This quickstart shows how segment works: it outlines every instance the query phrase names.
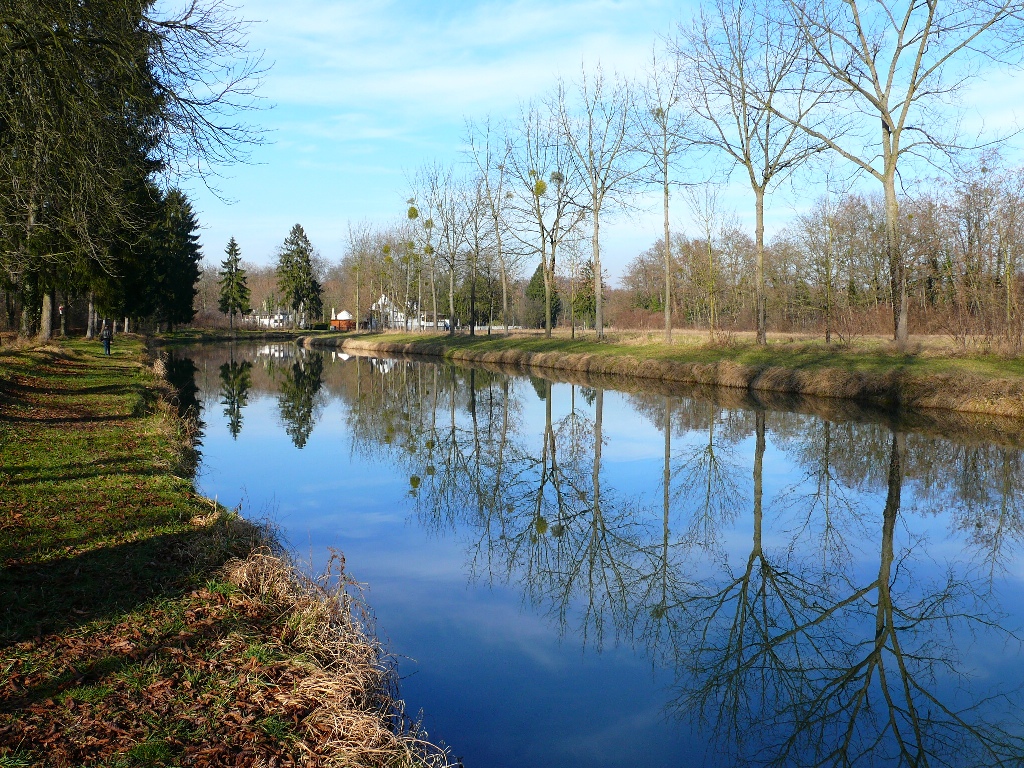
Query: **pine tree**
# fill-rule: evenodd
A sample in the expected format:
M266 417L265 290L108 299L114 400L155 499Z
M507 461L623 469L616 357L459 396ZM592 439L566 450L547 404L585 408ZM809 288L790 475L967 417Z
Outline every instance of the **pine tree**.
M594 287L594 264L592 260L588 260L582 269L579 279L579 285L576 289L572 301L572 307L574 315L576 321L591 325L595 322L596 312L596 303ZM607 283L603 280L602 286Z
M525 324L529 327L541 328L545 326L545 294L543 264L539 264L525 290L526 306ZM556 325L562 308L560 294L553 286L551 298L551 320L552 328Z
M300 224L295 224L279 250L277 267L278 289L289 303L293 312L300 312L309 317L319 317L323 312L322 287L317 277L317 270L314 262L315 250Z
M156 267L157 277L154 287L161 286L153 295L154 313L158 321L166 322L169 329L175 324L191 322L195 314L194 303L200 272L199 266L202 256L198 235L199 225L189 200L179 189L171 189L164 198L160 207L162 215L157 225L155 236Z
M236 240L232 236L225 250L226 258L221 264L221 271L219 305L220 311L229 315L229 324L233 332L233 319L235 312L245 314L250 311L250 293L247 283L246 271L241 266L241 252Z

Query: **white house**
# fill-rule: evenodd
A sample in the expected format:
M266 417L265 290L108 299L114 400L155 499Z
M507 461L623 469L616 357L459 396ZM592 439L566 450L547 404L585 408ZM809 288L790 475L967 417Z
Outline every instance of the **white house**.
M255 312L248 316L249 322L256 326L261 328L276 329L289 327L292 323L292 314L281 310L265 313Z
M426 327L431 327L434 325L423 318L421 313L414 311L408 318L408 326L406 326L407 317L405 312L386 295L381 295L377 301L371 306L371 328L407 328L411 330L419 330ZM447 327L447 321L442 320L443 327Z

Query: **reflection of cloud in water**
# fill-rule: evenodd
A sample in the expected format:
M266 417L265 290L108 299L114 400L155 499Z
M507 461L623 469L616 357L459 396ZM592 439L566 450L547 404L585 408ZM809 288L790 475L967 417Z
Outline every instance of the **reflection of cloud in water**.
M341 546L356 577L371 582L371 600L398 649L414 649L419 664L409 690L431 706L453 744L464 738L480 764L498 765L513 752L522 764L617 765L643 755L651 765L675 765L681 757L664 746L679 741L652 716L666 697L650 688L651 663L674 678L682 718L704 714L726 740L746 731L779 746L803 712L826 718L803 732L802 749L835 736L829 718L846 717L866 740L885 723L886 705L869 689L877 722L854 711L858 662L873 665L872 687L883 671L897 696L917 697L940 741L966 734L971 724L934 714L942 703L966 707L991 684L1022 679L1021 657L1007 636L970 626L975 593L1004 572L976 567L992 562L1010 575L995 592L1012 593L1024 575L1014 526L991 558L983 548L995 539L994 502L1008 501L1007 520L1018 514L1022 499L1011 470L994 487L986 473L1017 466L1017 449L960 443L859 419L831 421L803 413L723 407L715 398L636 394L628 397L596 389L508 379L490 370L358 359L324 369L323 391L332 394L301 455L260 423L275 414L262 398L251 397L237 447L211 433L209 456L244 456L237 471L261 468L244 482L251 497L276 489L288 528L301 545ZM907 707L895 716L903 729L924 722ZM253 372L255 390L275 380L269 370ZM913 675L889 663L906 651ZM726 702L740 707L719 722ZM999 701L976 715L999 714ZM604 654L594 654L595 638L604 640ZM597 435L603 435L603 457L596 455ZM738 694L765 698L746 704Z

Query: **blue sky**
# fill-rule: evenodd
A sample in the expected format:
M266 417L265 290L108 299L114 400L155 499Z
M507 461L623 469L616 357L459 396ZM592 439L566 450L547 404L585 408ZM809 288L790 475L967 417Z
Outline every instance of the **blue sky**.
M458 161L465 119L513 117L521 102L550 90L559 75L571 79L584 62L631 75L641 72L657 39L693 14L694 3L655 0L617 1L513 0L509 2L408 2L404 0L292 0L241 0L239 14L256 21L251 34L252 48L263 50L271 68L260 91L271 108L251 116L267 130L265 145L254 148L251 164L220 169L219 198L194 179L185 184L200 217L206 260L217 263L230 236L236 237L248 262L272 263L274 250L298 221L327 260L336 263L343 254L348 223L364 220L383 223L404 213L408 176L424 163ZM649 210L615 218L604 227L603 258L613 278L618 276L627 262L659 237L661 217L653 200ZM1007 125L1023 88L1007 75L997 75L974 92L967 124ZM768 230L775 229L810 198L803 190L777 201L769 215ZM744 224L751 218L746 192L740 178L724 199ZM675 226L686 230L688 222L681 200L673 217Z

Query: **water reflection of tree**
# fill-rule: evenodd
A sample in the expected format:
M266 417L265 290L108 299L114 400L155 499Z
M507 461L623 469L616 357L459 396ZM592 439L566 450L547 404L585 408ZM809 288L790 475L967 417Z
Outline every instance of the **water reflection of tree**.
M411 489L419 519L433 530L456 530L466 539L475 575L521 584L526 597L589 643L599 645L609 637L636 642L655 660L677 672L675 711L707 719L736 762L788 765L940 765L1013 763L1024 751L1016 732L995 722L998 702L975 697L957 676L969 633L1001 635L997 615L963 562L952 562L947 575L929 584L927 543L909 535L902 489L912 483L919 506L931 495L957 507L954 476L966 468L981 469L989 496L975 490L964 507L996 531L1018 506L1019 455L945 449L875 424L834 423L801 415L727 412L710 402L669 397L634 398L661 428L664 437L660 499L640 500L609 487L603 472L605 391L594 389L592 406L577 407L575 388L568 388L568 409L549 384L543 385L544 423L539 435L528 435L521 417L523 385L493 375L433 368L416 377L395 367L371 385L381 392L357 403L375 402L389 414L409 407L399 438L385 442L392 416L367 417L360 440L382 446L418 480ZM765 499L764 476L770 423L774 442L799 469L800 480L775 498ZM749 552L729 565L723 527L737 524L742 507L749 511ZM743 479L735 446L743 439L753 439L753 471ZM874 552L875 570L864 574L864 551ZM871 498L884 499L880 515L870 509Z
M228 419L228 431L235 440L240 435L243 420L242 415L242 410L248 403L248 393L252 384L251 377L252 363L244 360L239 362L232 359L220 366L220 402L224 407L224 414Z
M772 568L765 557L760 535L759 508L755 500L755 535L747 570L740 578L717 582L690 598L695 618L691 631L690 658L676 704L682 712L697 712L713 722L723 745L737 749L736 760L778 765L984 765L1019 764L1024 748L1020 733L1003 727L992 717L994 701L978 700L959 705L950 687L957 682L962 642L971 630L994 630L993 609L967 579L952 574L934 584L922 584L912 575L920 544L912 539L900 545L897 539L906 456L904 435L892 434L876 576L865 584L856 578L856 568L832 573L791 561L785 568ZM736 734L756 734L753 745L737 741ZM758 586L748 590L752 577Z
M793 541L814 542L815 551L821 555L821 569L837 568L848 562L852 556L847 547L847 542L868 536L869 532L855 498L849 490L849 484L864 485L864 475L869 471L863 458L877 453L872 450L864 451L865 441L859 438L853 424L837 425L826 419L801 417L783 420L799 424L777 442L789 456L795 466L802 470L796 482L784 489L776 504L789 514L789 534ZM849 460L855 456L862 458L857 463Z
M295 447L301 449L306 445L318 418L321 404L320 391L322 385L323 357L319 352L300 356L282 376L278 396L278 410L286 432L292 440Z

